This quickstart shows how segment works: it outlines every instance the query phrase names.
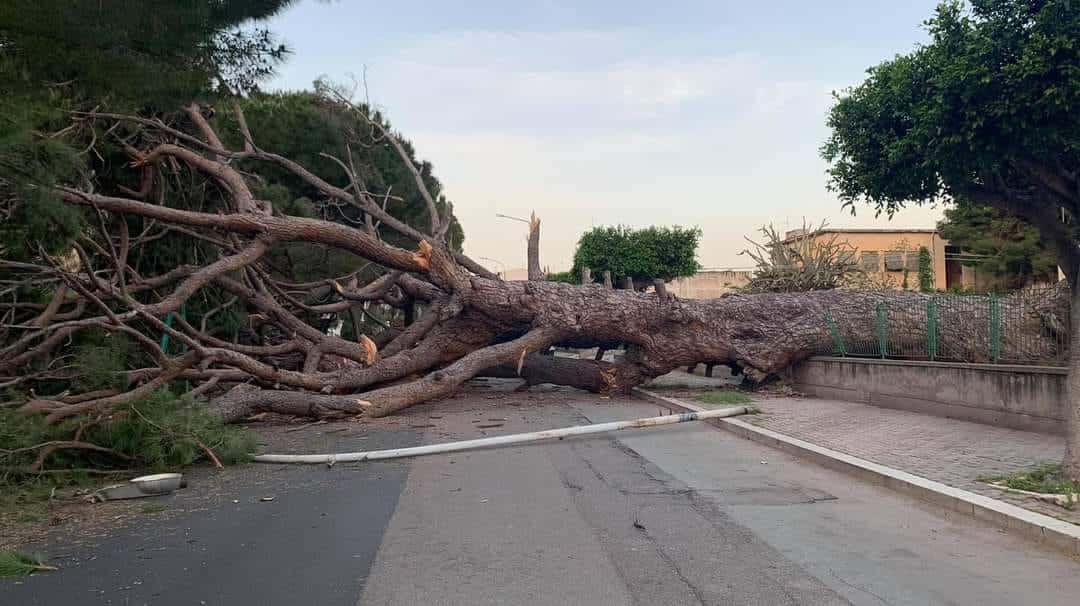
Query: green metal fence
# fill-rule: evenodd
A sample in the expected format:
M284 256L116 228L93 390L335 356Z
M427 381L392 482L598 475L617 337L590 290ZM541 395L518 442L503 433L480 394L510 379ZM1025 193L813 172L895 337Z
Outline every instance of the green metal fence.
M1065 365L1068 351L1069 320L1068 297L1064 288L1042 287L1001 295L936 294L930 295L883 296L871 312L854 316L827 310L823 319L832 337L830 347L820 353L825 355L981 363Z

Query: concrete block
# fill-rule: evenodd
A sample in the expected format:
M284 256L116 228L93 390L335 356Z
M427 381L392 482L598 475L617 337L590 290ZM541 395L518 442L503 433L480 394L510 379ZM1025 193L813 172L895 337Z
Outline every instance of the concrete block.
M1046 528L1043 528L1043 539L1047 546L1060 551L1076 556L1080 556L1080 537L1072 536Z
M975 518L988 522L1000 528L1005 529L1009 529L1009 516L999 510L979 505L973 507L973 514Z
M849 401L917 412L1028 431L1061 434L1064 430L1064 389L1065 369L1030 366L946 363L851 358L815 357L802 362L790 372L800 391L817 397Z

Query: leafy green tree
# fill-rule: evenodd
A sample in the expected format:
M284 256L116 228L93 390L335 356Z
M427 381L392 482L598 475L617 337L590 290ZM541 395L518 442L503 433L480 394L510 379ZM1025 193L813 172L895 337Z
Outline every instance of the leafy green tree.
M252 23L276 14L292 0L97 0L9 0L0 5L0 71L8 91L22 91L36 96L49 88L53 93L107 103L123 100L145 107L166 107L177 100L186 101L211 92L236 93L252 90L288 52L267 29Z
M1038 230L1023 220L991 207L961 203L945 210L945 219L937 224L942 237L965 252L977 256L974 263L978 270L991 277L994 288L1011 289L1023 287L1034 278L1055 277L1057 266L1056 258L1042 243Z
M675 278L691 276L699 270L700 266L696 260L696 250L702 234L700 228L668 227L650 227L642 229L633 229L627 226L603 226L594 228L582 235L577 245L572 271L574 276L580 276L584 267L591 268L594 280L598 280L604 271L610 271L617 284L627 277L631 278L637 287L643 288L649 286L657 278L669 281Z
M909 202L923 203L952 198L989 206L1027 221L1039 231L1043 243L1054 252L1073 287L1074 332L1080 330L1080 291L1076 279L1080 264L1080 249L1075 228L1080 208L1080 16L1076 0L974 0L967 6L954 0L942 4L926 23L931 41L870 69L865 82L838 95L827 122L832 132L822 151L830 166L830 185L848 206L864 199L879 210L892 214ZM1068 384L1066 474L1080 480L1080 334L1075 334Z
M892 214L909 202L924 203L950 197L990 206L1027 220L1039 230L1046 244L1054 250L1071 280L1080 264L1074 229L1060 220L1062 207L1070 218L1080 212L1080 191L1076 181L1080 166L1080 68L1080 15L1075 0L976 0L967 8L959 2L944 2L927 24L931 42L870 69L866 82L840 93L827 121L832 133L822 151L830 164L830 184L848 206L864 199L879 210Z
M201 0L180 2L165 0L10 0L0 4L0 154L0 203L5 213L0 235L0 247L9 258L24 258L34 253L31 243L40 243L53 253L66 246L81 231L81 214L60 204L49 188L57 183L74 181L79 175L108 182L108 167L124 164L123 152L112 158L106 140L92 154L86 146L73 145L72 136L91 129L72 127L69 112L93 109L150 113L166 118L185 103L253 90L288 53L265 28L254 25L255 20L267 18L289 4L289 0Z

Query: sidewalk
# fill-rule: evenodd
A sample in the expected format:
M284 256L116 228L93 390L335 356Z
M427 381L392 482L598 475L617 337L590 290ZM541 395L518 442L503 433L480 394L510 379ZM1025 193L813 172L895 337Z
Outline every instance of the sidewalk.
M1028 470L1041 462L1060 461L1064 453L1064 437L1021 431L856 403L814 398L759 398L754 401L763 414L743 418L749 423L789 436L958 488L1007 502L1017 506L1080 525L1080 510L1069 510L1025 496L1000 490L977 480L978 477L999 475Z

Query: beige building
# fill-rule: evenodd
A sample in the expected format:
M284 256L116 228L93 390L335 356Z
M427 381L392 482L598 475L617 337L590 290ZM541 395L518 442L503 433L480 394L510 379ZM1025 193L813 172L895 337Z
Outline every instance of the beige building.
M918 256L920 247L926 247L931 256L935 289L942 289L961 282L961 267L959 263L951 263L953 272L947 271L945 249L948 243L933 229L825 229L813 233L814 239L831 240L848 245L859 267L869 273L877 283L888 283L897 288L903 287L903 272L907 269L909 286L914 289L918 286ZM734 291L748 283L754 270L741 269L705 269L688 278L679 278L668 284L668 290L680 298L695 299L715 298ZM801 229L785 233L785 241L792 241L806 234ZM973 277L966 271L963 277L969 280Z
M902 287L905 270L908 274L908 283L911 288L918 288L918 258L920 248L925 247L931 256L935 289L944 289L960 283L959 264L954 268L947 267L946 258L947 241L940 237L936 229L835 229L827 228L812 233L811 237L823 241L834 240L847 245L851 248L859 268L868 273L871 278L882 283L888 282L898 288ZM805 230L793 230L785 233L785 242L790 242L806 236Z

